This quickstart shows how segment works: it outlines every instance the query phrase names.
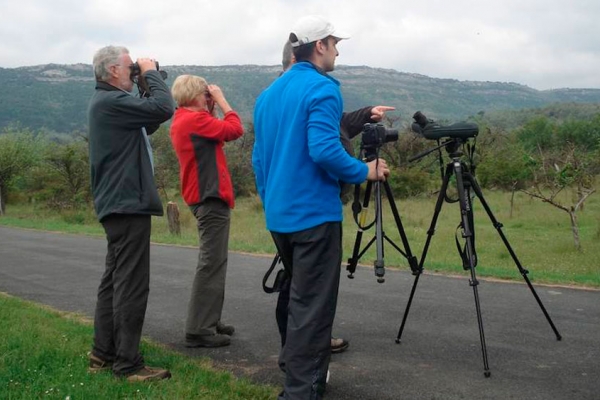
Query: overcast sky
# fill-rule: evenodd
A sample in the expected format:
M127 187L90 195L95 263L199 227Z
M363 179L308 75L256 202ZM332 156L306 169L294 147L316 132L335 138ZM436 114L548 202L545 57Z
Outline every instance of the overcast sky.
M243 64L275 65L281 62L281 48L295 21L303 15L320 14L332 21L335 26L351 34L352 38L339 44L338 64L390 68L398 71L459 80L514 82L540 90L558 88L600 88L600 0L422 0L418 1L394 0L210 0L17 0L0 0L0 67L10 68L51 63L65 64L82 63L91 64L94 52L105 44L128 46L133 58L144 56L155 58L163 65L214 65Z

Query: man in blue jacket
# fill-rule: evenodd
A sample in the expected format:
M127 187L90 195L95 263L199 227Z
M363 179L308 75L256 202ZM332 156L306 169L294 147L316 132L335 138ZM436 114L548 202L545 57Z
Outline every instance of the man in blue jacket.
M342 252L341 239L342 203L340 199L340 181L355 184L369 180L383 180L389 171L384 160L380 159L366 164L352 157L344 149L338 136L343 105L338 81L326 74L334 69L338 42L347 37L336 31L333 25L320 16L308 16L299 20L289 35L297 63L267 88L257 100L254 113L255 141L253 160L257 189L263 203L267 228L271 233L285 268L292 276L288 312L287 339L280 353L280 363L286 371L286 379L280 399L320 399L324 393L331 351L330 344L332 326L336 309Z

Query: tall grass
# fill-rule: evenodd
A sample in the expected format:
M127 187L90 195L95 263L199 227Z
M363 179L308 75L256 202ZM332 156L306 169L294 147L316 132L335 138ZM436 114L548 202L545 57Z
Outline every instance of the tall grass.
M557 284L570 284L600 287L600 200L600 196L592 196L587 200L584 210L578 213L579 231L582 251L575 250L569 217L566 213L519 192L515 194L513 213L510 217L510 192L486 191L484 195L496 219L504 225L502 229L523 267L530 271L529 277L532 281ZM78 210L55 215L40 207L9 204L6 216L0 218L0 225L4 225L103 236L104 232L91 210ZM521 276L500 237L478 199L473 200L476 249L479 262L477 268L478 276L520 280ZM231 219L230 250L274 255L275 249L265 225L260 201L255 197L238 199ZM460 221L459 203L444 203L438 220L424 266L426 270L454 274L465 274L456 246L455 235L463 243L457 228ZM395 201L413 254L420 259L430 225L436 198L430 197ZM195 218L185 205L180 202L181 236L174 236L169 233L166 217L153 217L153 242L190 246L197 246L198 241ZM351 257L357 232L349 203L345 208L343 231L344 259ZM383 228L386 235L401 248L402 244L388 204L384 198L383 212L384 216ZM390 245L385 243L385 266L409 269L406 259ZM374 245L359 260L361 264L371 265L376 260ZM361 250L374 235L374 227L364 232ZM372 200L367 220L374 218Z

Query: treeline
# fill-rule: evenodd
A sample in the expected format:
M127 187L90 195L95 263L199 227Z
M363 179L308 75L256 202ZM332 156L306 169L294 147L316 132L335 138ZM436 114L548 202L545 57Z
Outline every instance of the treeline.
M5 212L7 203L27 202L39 204L56 211L68 210L92 206L88 144L86 132L74 132L70 135L55 135L16 126L11 126L0 130L0 216ZM163 125L150 138L153 149L156 184L165 202L172 200L173 193L179 193L179 171L178 162L171 143L167 126ZM251 124L245 136L228 146L226 150L237 196L248 196L254 193L254 181L250 159L253 143L253 134Z
M519 126L509 127L497 122L497 116L481 113L469 119L479 125L479 135L466 144L474 150L473 157L465 160L475 172L481 186L488 189L521 190L569 214L575 236L577 231L576 213L584 206L586 198L594 192L600 169L600 113L591 114L566 107L562 109L531 110L520 112L524 122ZM6 202L34 202L57 211L91 206L87 137L83 132L57 137L15 126L3 129L0 135L0 212L5 212ZM415 162L408 162L411 158L437 145L436 141L427 140L411 132L406 128L400 127L399 141L384 144L379 155L386 159L393 169L390 184L393 192L398 198L429 195L439 189L440 177L440 161L436 155L443 157L442 165L448 160L443 148ZM150 138L154 150L156 182L166 203L179 193L178 163L170 141L167 126L163 126ZM255 195L254 179L251 163L251 155L254 139L253 126L247 123L245 136L225 147L235 191L238 197ZM384 122L391 128L400 122L389 119ZM361 138L356 138L354 143L358 154ZM571 193L566 202L564 195L565 191Z

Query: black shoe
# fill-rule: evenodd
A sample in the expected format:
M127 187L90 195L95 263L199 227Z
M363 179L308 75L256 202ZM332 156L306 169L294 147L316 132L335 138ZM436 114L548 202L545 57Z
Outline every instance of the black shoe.
M185 346L190 348L201 347L205 347L210 348L228 346L230 343L230 337L226 335L220 334L202 335L198 335L186 334L185 341Z
M230 336L232 336L235 331L235 329L233 326L229 325L222 324L221 322L217 322L216 330L217 334L222 334Z

